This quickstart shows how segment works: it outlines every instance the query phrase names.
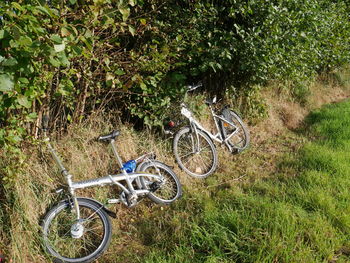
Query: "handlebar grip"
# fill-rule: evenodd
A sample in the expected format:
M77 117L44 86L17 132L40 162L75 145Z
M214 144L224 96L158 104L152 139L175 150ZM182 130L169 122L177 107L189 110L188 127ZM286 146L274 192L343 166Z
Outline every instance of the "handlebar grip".
M43 115L42 122L42 128L44 129L48 129L48 124L49 120L48 115Z
M194 85L188 85L187 87L188 91L192 91L198 88L203 86L204 85L200 82Z

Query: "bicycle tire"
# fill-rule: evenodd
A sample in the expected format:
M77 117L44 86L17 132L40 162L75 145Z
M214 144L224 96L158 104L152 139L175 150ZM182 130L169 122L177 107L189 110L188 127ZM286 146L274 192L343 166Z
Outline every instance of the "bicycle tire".
M238 153L244 150L249 146L250 140L250 134L248 129L239 116L233 111L227 108L222 111L223 118L229 122L233 124L234 125L231 125L222 121L220 122L220 126L222 133L224 141L230 133L236 131L234 130L239 129L238 134L231 137L227 142L233 149L232 153Z
M169 204L181 197L182 193L182 187L180 181L176 175L170 167L158 161L147 161L140 164L137 169L137 172L143 172L152 174L156 174L160 173L165 179L165 181L158 189L153 192L148 193L148 198L155 202L159 204ZM149 189L151 185L155 182L155 178L140 176L139 181L143 189Z
M108 215L104 212L103 207L92 200L90 200L83 198L78 198L78 202L82 221L85 226L82 231L82 236L77 238L72 237L71 228L77 221L75 213L72 213L71 205L68 200L62 201L59 203L48 212L45 217L42 224L44 245L48 253L55 258L53 262L68 263L87 263L92 261L99 257L108 247L111 239L112 231L112 226ZM75 244L79 249L75 250ZM51 238L55 238L57 240L51 240ZM87 240L90 236L92 240ZM82 253L84 255L78 255L78 253ZM93 248L90 254L90 248Z
M218 162L218 155L214 144L210 137L204 132L200 130L197 130L200 144L204 145L199 152L195 152L195 142L196 138L195 133L192 132L190 127L184 127L176 133L174 138L173 145L173 151L177 162L180 168L190 175L197 178L204 178L210 175L216 170ZM207 151L203 151L203 149L207 149ZM202 157L206 157L205 161Z

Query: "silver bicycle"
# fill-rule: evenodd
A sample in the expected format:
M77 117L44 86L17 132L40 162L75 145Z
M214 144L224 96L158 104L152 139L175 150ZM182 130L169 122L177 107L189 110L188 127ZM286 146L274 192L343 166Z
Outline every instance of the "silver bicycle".
M214 121L215 122L216 134L213 134L202 126L199 121L195 119L193 114L185 103L181 103L181 114L189 120L189 125L181 128L174 136L173 145L173 151L178 165L189 175L200 178L205 178L214 172L217 167L218 161L218 155L213 141L224 144L231 153L239 153L248 147L250 140L249 132L246 126L238 115L227 106L223 107L221 111L215 112L213 109L213 105L217 102L215 97L212 99L206 101ZM188 91L192 91L202 86L202 84L192 86L188 86Z
M108 204L122 203L129 207L136 205L141 197L147 196L153 201L160 204L170 204L180 197L182 193L181 185L177 177L170 167L156 160L154 154L146 154L134 160L129 161L123 164L121 159L117 152L115 144L116 137L120 134L117 130L107 135L98 137L99 141L108 142L111 146L114 154L121 169L121 173L100 178L74 182L71 175L64 166L51 144L49 138L46 136L48 120L45 116L43 123L44 134L48 149L64 176L67 182L67 199L61 201L48 212L42 222L43 238L44 247L50 255L54 257L55 262L91 262L100 256L107 248L110 242L112 233L112 226L108 216L116 217L115 213L107 209L105 205L91 198L77 197L76 190L89 187L118 186L121 190L119 198L106 200ZM61 189L56 192L60 193L65 190Z

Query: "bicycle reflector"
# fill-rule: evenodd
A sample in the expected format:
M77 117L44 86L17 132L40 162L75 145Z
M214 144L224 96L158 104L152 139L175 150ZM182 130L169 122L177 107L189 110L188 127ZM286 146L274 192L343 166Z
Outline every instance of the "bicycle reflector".
M168 123L168 127L173 128L175 127L175 122L173 121L169 121Z

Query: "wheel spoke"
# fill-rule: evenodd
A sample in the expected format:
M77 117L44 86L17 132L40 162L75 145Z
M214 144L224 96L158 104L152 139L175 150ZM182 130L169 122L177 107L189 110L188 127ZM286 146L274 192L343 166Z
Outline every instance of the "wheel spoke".
M174 146L175 156L181 168L190 174L196 176L206 176L213 172L217 163L213 161L217 158L216 156L216 152L213 144L210 138L201 131L199 131L195 136L187 127L187 130L180 130L180 131L174 140ZM192 146L195 150L195 152L190 150L191 146L188 139L190 136L192 139Z
M98 207L87 202L79 205L80 214L82 219L78 221L76 219L76 214L71 212L71 210L68 204L62 204L61 206L57 206L57 211L51 210L51 214L45 222L46 227L44 227L44 240L49 252L55 257L61 260L85 258L84 261L89 259L98 249L104 250L109 242L103 240L110 239L110 232L106 233L106 223L110 231L109 220L104 213L101 213L101 207ZM73 233L71 229L76 223L76 233ZM100 246L104 241L104 246Z
M229 138L227 141L228 144L235 149L239 149L243 150L244 149L248 146L249 142L249 132L248 130L240 119L234 112L230 111L229 112L223 113L223 114L227 120L231 123L233 124L228 127L224 127L223 125L224 138Z
M163 168L162 166L154 164L154 165L150 164L148 167L143 169L142 171L145 172L153 174L157 170L159 171L160 175L163 179L161 183L159 188L153 192L149 194L157 201L161 200L161 202L169 202L173 201L175 197L177 197L178 190L177 185L177 183L173 177L173 176L166 170L170 168ZM142 180L144 186L148 188L147 186L155 182L157 182L157 179L150 177L144 177Z
M181 158L181 159L190 155L193 155L194 153L195 152L190 152L192 153L185 154L179 157Z

